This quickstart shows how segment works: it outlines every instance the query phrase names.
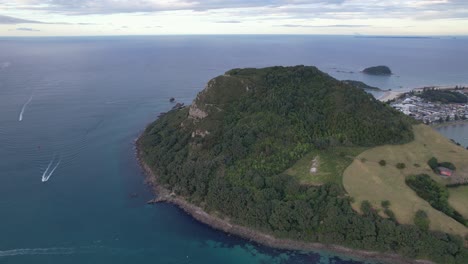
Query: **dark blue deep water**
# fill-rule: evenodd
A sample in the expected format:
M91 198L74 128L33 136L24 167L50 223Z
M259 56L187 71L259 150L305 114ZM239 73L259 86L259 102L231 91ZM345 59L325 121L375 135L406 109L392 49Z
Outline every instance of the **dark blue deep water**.
M306 36L166 36L162 37L61 38L0 38L0 263L254 263L362 263L324 253L289 252L262 247L214 230L195 221L174 206L163 204L150 207L144 203L153 197L142 182L144 178L135 158L133 141L146 125L160 113L172 107L168 100L172 96L188 105L209 79L237 67L259 67L275 65L314 65L340 79L357 79L379 87L397 89L436 84L468 84L468 39L394 39ZM389 65L397 75L389 77L369 77L358 72L365 67L380 64ZM439 131L467 145L468 126L459 125ZM43 177L50 177L47 182L42 182Z

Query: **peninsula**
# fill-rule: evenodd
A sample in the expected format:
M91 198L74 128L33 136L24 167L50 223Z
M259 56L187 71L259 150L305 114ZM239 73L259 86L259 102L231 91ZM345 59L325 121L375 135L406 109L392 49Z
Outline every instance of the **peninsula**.
M446 141L436 138L437 145L425 144L436 136L427 132L430 128L379 101L361 89L335 79L313 67L297 66L293 67L273 67L261 69L233 69L211 80L190 106L173 109L148 126L137 141L139 159L158 196L153 202L170 202L176 204L199 220L212 226L274 247L305 250L324 249L365 258L383 260L389 263L468 263L467 239L468 229L448 216L438 216L437 221L452 221L456 230L448 232L429 222L424 228L407 221L412 218L412 210L399 211L401 201L391 196L382 201L374 199L372 182L360 183L363 177L373 177L365 174L372 169L376 176L390 179L385 173L394 174L395 164L377 167L371 159L380 155L379 147L391 146L400 151L417 140L418 146L425 146L428 153L439 153L443 161L453 161L459 172L464 172L467 166L463 161L468 152ZM398 170L410 174L426 169L424 163L406 172L398 156L390 161L398 163ZM392 190L395 196L411 187L379 186L385 190ZM431 149L449 143L452 148L435 152ZM416 152L412 158L426 159L426 151L422 157ZM422 198L410 196L424 205ZM431 217L438 214L435 209L429 212Z
M344 83L354 86L361 89L368 90L378 91L382 91L383 90L377 87L371 86L363 82L354 80L343 80Z

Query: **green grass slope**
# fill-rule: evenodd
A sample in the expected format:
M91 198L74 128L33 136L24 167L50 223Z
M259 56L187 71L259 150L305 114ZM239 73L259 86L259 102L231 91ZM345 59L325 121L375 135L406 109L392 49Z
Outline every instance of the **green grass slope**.
M391 208L394 212L399 223L412 224L415 213L419 210L425 210L430 220L430 228L434 230L457 234L464 236L468 233L468 228L441 212L433 208L428 202L417 196L415 192L405 183L405 178L411 175L426 174L430 175L432 179L442 184L449 184L449 179L436 175L426 163L432 157L436 157L442 160L454 163L457 167L459 173L465 173L468 168L468 151L452 143L430 127L421 124L414 127L415 141L402 145L386 145L372 148L360 154L344 173L344 186L349 195L354 198L353 207L359 211L361 202L365 200L370 201L375 208L379 208L381 201L387 200L391 202ZM468 197L464 187L450 189L450 197L449 202L467 214L466 204L468 201ZM406 167L400 170L395 166L399 163L405 163ZM386 160L386 166L378 165L380 160ZM463 177L468 177L468 175L459 175Z

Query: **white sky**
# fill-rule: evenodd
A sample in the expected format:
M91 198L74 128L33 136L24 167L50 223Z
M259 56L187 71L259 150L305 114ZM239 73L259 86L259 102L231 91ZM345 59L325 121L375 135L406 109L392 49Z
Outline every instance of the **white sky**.
M351 35L355 34L370 35L468 35L468 0L307 0L126 0L0 0L0 36L58 36L81 35L147 35L170 34L340 34Z

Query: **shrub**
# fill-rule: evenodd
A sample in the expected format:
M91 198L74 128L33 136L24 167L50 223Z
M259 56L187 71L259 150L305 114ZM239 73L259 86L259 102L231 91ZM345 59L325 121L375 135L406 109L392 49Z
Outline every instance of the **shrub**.
M391 205L390 201L386 200L384 201L383 202L382 200L381 205L383 208L387 208Z
M396 220L395 215L393 211L387 208L384 210L384 212L390 219L395 220Z
M418 210L415 215L414 218L414 224L420 229L424 231L430 230L429 229L430 221L428 217L426 212L422 210Z
M379 163L381 166L385 166L386 165L386 161L384 160L380 160Z
M407 167L406 166L405 163L399 163L395 166L399 169L403 169Z
M456 168L454 164L450 162L442 162L438 164L440 167L444 167L452 170L456 170Z
M433 157L430 160L429 158L428 164L431 168L433 170L437 169L438 165L439 165L438 162L437 158Z
M363 201L362 201L361 205L361 209L362 213L366 215L370 215L372 212L372 206L370 202L366 200L365 200Z

